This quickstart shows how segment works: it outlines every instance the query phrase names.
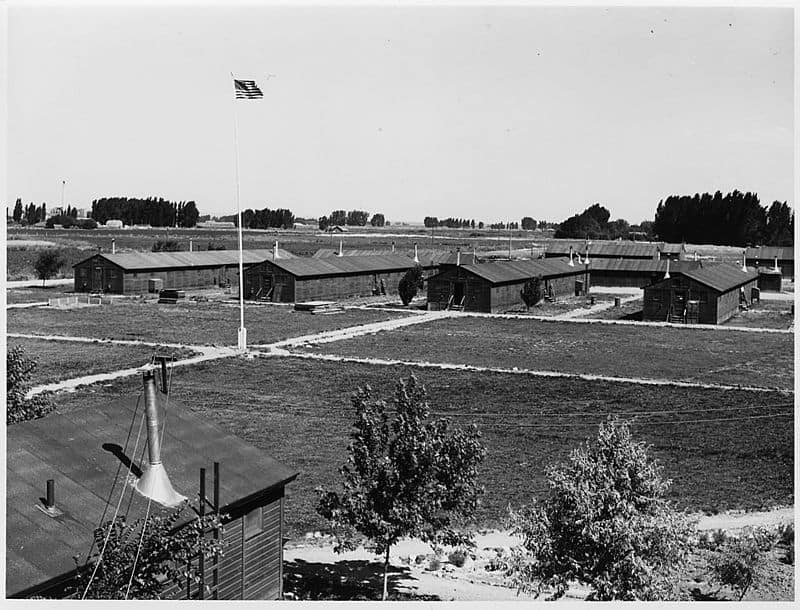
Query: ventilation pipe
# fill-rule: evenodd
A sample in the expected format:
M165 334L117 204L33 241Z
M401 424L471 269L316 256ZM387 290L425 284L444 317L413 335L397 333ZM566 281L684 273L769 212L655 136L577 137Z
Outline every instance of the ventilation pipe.
M477 264L477 255L475 246L473 244L473 255L472 264Z
M694 260L697 261L699 259L698 254L698 253L696 250L694 253Z
M461 265L461 255L460 248L457 248L456 256L457 255L456 261L456 265L459 266Z
M669 268L670 270L670 260L668 257L666 263L666 270L665 275L663 279L669 279L670 277Z
M778 259L776 256L774 259L774 266L773 271L778 272L782 271L778 265Z
M112 238L112 254L115 254L115 240L116 239Z
M279 257L279 247L277 239L274 243L273 255L274 259L278 259Z
M746 250L743 250L743 253L742 266L741 270L746 273L747 272L746 261Z
M569 266L570 266L574 267L573 256L573 250L572 246L570 246L569 251Z
M586 245L586 254L585 258L584 263L588 265L590 263L589 256L589 243L587 240Z
M577 263L580 265L584 263L583 262L582 260L579 252L576 252L577 259Z
M661 251L659 250L657 250L657 260L661 260Z
M54 479L48 479L46 482L46 489L45 508L52 511L55 507L55 500Z
M343 241L344 240L340 239L339 249L338 256L343 256Z
M418 264L419 262L418 253L418 249L417 244L415 241L414 248L414 262Z
M145 371L143 377L145 400L145 414L147 422L148 448L148 463L141 477L135 485L135 489L142 495L166 507L175 507L187 498L174 490L166 471L161 461L161 453L158 410L155 379L153 371Z
M395 243L396 242L392 241L391 251L394 255L395 251Z
M189 241L189 252L193 252L193 241L191 238Z

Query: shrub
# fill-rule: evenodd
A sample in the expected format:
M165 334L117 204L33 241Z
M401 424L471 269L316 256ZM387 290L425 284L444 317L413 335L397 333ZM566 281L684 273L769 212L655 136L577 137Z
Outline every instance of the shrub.
M463 567L468 557L468 552L463 549L456 549L449 553L448 558L449 563L453 564L457 567Z
M714 581L730 587L738 594L740 602L751 586L760 582L764 575L763 570L766 557L777 541L777 533L764 528L760 527L747 530L738 538L730 538L712 558L709 563Z
M215 251L226 250L226 245L221 241L209 241L207 249L210 251Z
M416 295L419 289L423 288L423 271L421 265L415 265L415 267L407 271L400 280L398 287L398 291L403 305L408 305Z
M155 242L152 247L152 252L173 252L182 251L183 247L180 242L173 240L166 239L164 240L159 240Z
M436 558L432 558L429 563L428 566L428 570L431 571L436 571L440 569L442 564L440 560Z
M525 282L523 289L520 293L522 299L525 304L527 309L537 304L543 297L542 279L541 276L537 276Z
M58 250L49 249L41 252L34 263L34 267L39 278L43 280L43 287L47 280L58 272L65 263L64 259Z
M547 469L547 478L551 493L543 502L510 514L512 530L524 540L509 559L507 573L519 590L540 593L551 588L553 599L562 597L573 580L592 588L590 598L598 600L640 600L671 599L678 595L676 575L684 563L692 546L692 528L686 516L673 510L664 497L672 481L662 478L661 467L649 457L645 445L632 440L628 425L609 418L607 423L600 426L598 437L571 453L568 463Z
M28 358L21 346L14 346L7 351L7 425L9 425L42 417L54 409L46 397L39 395L26 399L25 396L30 387L30 378L37 365L35 358Z

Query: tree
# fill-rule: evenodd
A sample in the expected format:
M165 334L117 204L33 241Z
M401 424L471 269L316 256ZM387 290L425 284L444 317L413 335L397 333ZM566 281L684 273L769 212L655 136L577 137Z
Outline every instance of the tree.
M346 218L346 224L349 226L362 226L366 225L369 217L369 212L357 210L353 210L348 212Z
M346 224L347 216L347 212L344 210L336 210L330 213L329 220L329 225L335 225L342 226Z
M539 302L543 298L542 279L541 275L539 275L526 281L520 294L528 310Z
M167 239L162 240L158 240L153 243L152 250L154 252L173 252L182 251L183 247L181 243L175 240Z
M421 266L417 264L406 272L400 280L398 287L398 291L403 305L408 305L416 295L419 289L423 287L424 283L423 274L423 270Z
M196 508L188 523L181 525L189 504L185 502L169 513L153 514L129 524L123 516L94 530L94 556L82 566L77 555L74 559L78 571L73 591L78 599L158 599L169 581L185 587L187 579L197 583L201 580L194 561L201 556L210 561L222 554L223 543L221 535L215 539L214 532L222 532L221 516L211 512L201 519ZM105 549L101 558L100 549Z
M22 202L21 198L17 198L15 204L13 212L13 220L18 223L21 222L23 215L23 209Z
M776 532L761 527L744 531L739 538L729 538L710 560L709 564L711 568L713 579L722 585L727 585L739 594L739 602L743 599L750 587L764 578L764 566L768 554L775 544L777 537Z
M468 545L470 534L456 531L455 527L465 522L474 512L483 489L477 485L477 469L485 454L478 430L474 425L450 431L446 420L428 421L429 408L425 389L412 374L407 381L399 380L393 399L394 417L390 420L385 400L374 399L370 387L360 388L352 398L356 416L346 463L339 469L343 480L341 491L317 489L319 496L318 512L331 523L336 540L336 552L355 548L364 537L376 554L384 556L383 600L388 596L387 576L390 550L401 538L412 536L432 544Z
M597 600L645 600L670 598L674 593L675 574L685 560L691 545L692 528L686 516L673 510L664 497L672 481L662 478L662 469L649 455L644 443L633 441L628 425L611 418L600 426L598 436L572 452L568 462L548 469L547 478L550 494L544 501L511 513L512 529L524 540L507 564L508 574L520 590L540 592L551 587L553 599L563 597L571 580L588 585L592 590L590 597Z
M319 226L319 230L322 231L326 231L330 225L329 217L323 216L318 219Z
M609 232L608 221L610 217L610 212L604 207L596 203L585 210L581 213L568 218L560 224L554 235L557 238L591 238L596 239L608 237Z
M22 347L18 345L7 350L7 393L6 397L7 425L9 425L42 417L54 409L47 398L41 395L25 398L30 388L30 379L37 366L36 358L28 358Z
M439 222L437 217L432 217L426 216L424 219L424 226L427 228L431 228L435 227L439 225Z
M537 221L532 218L527 216L522 218L521 225L523 230L535 230L537 227Z
M375 213L370 220L370 224L375 227L383 227L385 224L385 216L379 213Z
M783 202L774 201L767 212L766 217L766 223L764 241L765 245L780 246L789 246L793 245L793 215L787 203Z
M34 264L35 269L39 278L43 280L43 288L47 280L58 272L65 263L64 259L59 251L50 249L42 251L37 258Z
M226 250L226 244L222 241L218 241L212 240L208 242L207 251L217 251Z

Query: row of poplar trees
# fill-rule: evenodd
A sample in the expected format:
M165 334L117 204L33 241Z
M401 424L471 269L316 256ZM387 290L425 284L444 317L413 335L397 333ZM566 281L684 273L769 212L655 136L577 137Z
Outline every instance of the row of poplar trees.
M105 197L92 201L91 217L99 223L104 223L109 220L120 220L126 225L150 225L156 227L194 227L197 223L199 213L194 201L183 202L174 202L161 198L149 197L144 199L123 197Z

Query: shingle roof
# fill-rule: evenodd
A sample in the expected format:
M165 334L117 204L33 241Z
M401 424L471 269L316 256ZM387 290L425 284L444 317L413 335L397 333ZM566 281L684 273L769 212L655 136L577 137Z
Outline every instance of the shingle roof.
M387 255L355 256L340 256L317 258L301 258L268 260L274 265L296 277L304 278L313 277L400 271L412 268L415 264L412 258L397 254Z
M567 260L557 259L536 259L532 260L502 261L487 262L469 265L461 265L462 269L486 280L493 284L513 283L523 281L539 275L545 278L584 273L586 269L581 265L570 266Z
M618 257L651 257L655 259L658 245L654 243L650 243L626 241L589 241L589 248L590 260L593 256ZM571 245L574 252L583 255L586 250L586 241L555 240L545 244L546 256L568 256Z
M11 426L7 429L6 552L6 595L13 595L72 571L75 566L72 556L78 554L83 559L89 550L94 528L98 526L121 461L114 452L114 445L124 446L138 398L132 395L102 406L49 415L45 418ZM220 461L220 503L225 507L266 489L292 480L297 472L277 462L246 442L200 419L173 397L167 402L160 392L158 397L165 426L162 459L174 488L189 499L198 493L200 467L207 468L207 484L210 491L213 462ZM38 508L45 493L46 479L54 478L56 507L64 513L60 518L50 517ZM134 493L128 521L144 515L148 500ZM119 497L127 469L125 465L113 495L115 502ZM134 451L134 434L126 452L134 461L140 458ZM143 411L143 398L138 404L137 422ZM122 507L126 506L130 495L126 495Z
M751 248L746 248L746 259L759 259L763 260L767 259L771 260L777 258L780 260L794 260L794 252L793 247L783 247L761 246L763 247Z
M220 251L146 252L106 253L95 254L73 266L79 265L95 256L100 256L125 270L140 270L178 268L209 267L232 265L238 264L239 257L238 250L218 250ZM243 263L248 265L258 263L274 257L273 249L252 249L242 251ZM279 258L295 258L295 254L279 249Z

